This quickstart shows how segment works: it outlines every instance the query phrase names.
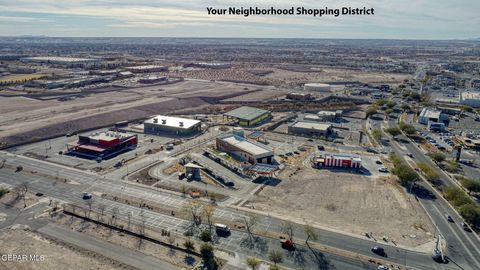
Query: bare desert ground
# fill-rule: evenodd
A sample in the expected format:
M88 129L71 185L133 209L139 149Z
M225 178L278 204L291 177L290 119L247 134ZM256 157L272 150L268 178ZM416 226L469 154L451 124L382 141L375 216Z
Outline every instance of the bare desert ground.
M0 239L1 244L0 249L0 254L23 254L43 256L44 260L21 262L11 262L0 260L0 269L19 270L40 270L63 269L90 270L96 269L109 270L119 269L119 265L114 265L108 262L80 252L71 248L62 245L56 242L46 238L36 233L18 227L1 232Z
M408 197L390 178L369 177L353 174L308 168L303 168L298 171L292 170L285 170L280 177L282 181L278 186L274 187L267 186L248 206L253 206L258 210L269 211L286 217L289 216L301 221L307 220L315 224L356 234L363 235L367 232L372 233L375 238L380 239L386 237L396 243L412 246L416 246L432 240L433 227L416 200Z

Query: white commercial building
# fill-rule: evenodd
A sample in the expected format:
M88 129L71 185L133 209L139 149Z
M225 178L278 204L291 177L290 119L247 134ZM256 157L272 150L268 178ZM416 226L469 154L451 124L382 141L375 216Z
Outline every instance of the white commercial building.
M304 90L307 91L325 92L329 92L331 91L331 87L329 84L319 83L308 83L304 85Z
M460 95L460 103L464 105L467 105L472 107L479 108L480 106L480 92L462 92Z
M448 116L444 114L439 110L428 108L423 108L418 118L418 123L425 125L428 125L429 122L433 122L437 123L444 122L448 120Z
M163 135L172 135L185 136L192 135L199 132L201 129L201 122L197 120L184 118L167 116L162 115L158 115L154 117L145 121L144 122L144 133L148 134Z
M227 134L216 138L216 144L217 150L226 152L230 154L235 158L241 161L245 161L253 164L262 163L267 164L271 164L273 160L274 152L266 147L262 145L255 142L250 141L243 137L233 134Z

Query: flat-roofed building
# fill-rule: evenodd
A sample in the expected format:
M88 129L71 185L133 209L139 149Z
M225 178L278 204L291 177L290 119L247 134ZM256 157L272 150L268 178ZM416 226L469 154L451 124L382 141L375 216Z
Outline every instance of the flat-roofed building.
M80 66L90 65L97 64L104 61L103 59L91 58L69 57L48 56L40 57L27 57L19 59L23 62L32 63L38 63L56 65L60 65L69 67Z
M219 137L216 140L216 146L217 150L229 153L233 157L238 160L246 162L253 164L261 163L266 164L271 164L273 160L274 152L270 149L263 145L250 141L243 137L233 134L229 133Z
M290 134L294 134L306 136L322 137L326 137L330 136L333 132L332 124L328 123L309 122L305 121L297 121L287 126L289 127L288 128L288 133Z
M437 110L429 108L423 108L418 118L418 123L425 125L428 125L429 122L433 122L437 123L444 122L448 120L448 116L444 114L439 110Z
M201 131L201 121L192 119L176 117L160 115L158 115L145 121L144 122L144 134L165 135L188 136L193 135Z
M68 144L67 147L68 153L72 155L102 160L103 159L107 159L111 157L132 149L136 147L138 142L138 137L134 134L126 133L115 131L108 131L104 132L93 133L89 135L79 135L77 143Z
M460 103L464 105L467 105L472 107L479 108L480 106L480 92L462 92L460 95Z
M125 69L133 73L147 73L160 72L164 72L168 71L168 67L159 65L143 65L141 66L136 66L126 67Z
M241 126L254 126L271 117L271 112L263 109L246 106L242 106L226 113L223 115L224 117L236 119Z

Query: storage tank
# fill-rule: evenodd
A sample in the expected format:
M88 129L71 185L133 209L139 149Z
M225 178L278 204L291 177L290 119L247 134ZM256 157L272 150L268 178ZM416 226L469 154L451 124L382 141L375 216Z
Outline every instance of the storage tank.
M304 85L304 90L307 91L328 92L330 92L331 88L332 87L328 84L320 83L308 83Z

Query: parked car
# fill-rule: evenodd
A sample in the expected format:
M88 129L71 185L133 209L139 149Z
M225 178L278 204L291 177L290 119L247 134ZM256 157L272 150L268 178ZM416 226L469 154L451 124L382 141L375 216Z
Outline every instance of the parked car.
M213 225L215 226L216 231L217 235L222 236L228 236L230 235L230 231L229 227L223 224L217 223Z
M378 169L378 171L384 173L388 173L388 169L386 167L382 167Z
M82 197L83 200L88 200L92 198L92 194L91 194L87 192L83 192Z

